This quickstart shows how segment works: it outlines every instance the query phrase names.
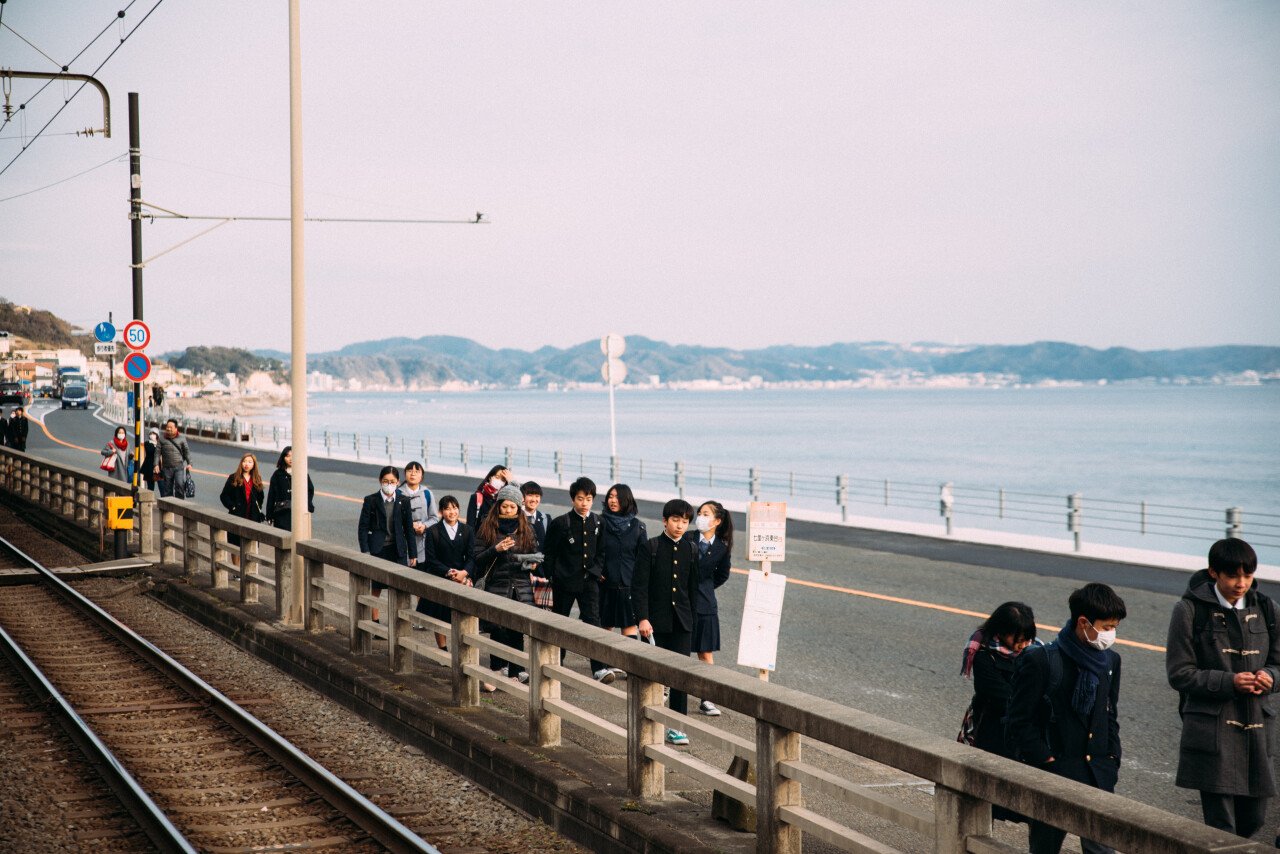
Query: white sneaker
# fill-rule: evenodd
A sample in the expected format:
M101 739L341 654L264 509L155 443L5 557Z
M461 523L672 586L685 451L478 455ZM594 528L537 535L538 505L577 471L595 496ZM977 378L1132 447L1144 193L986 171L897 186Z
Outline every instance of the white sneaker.
M721 712L714 704L707 700L703 700L700 704L699 709L700 713L707 716L720 716Z
M595 679L603 684L611 684L615 679L615 675L613 670L609 668L602 668L596 671L595 671L593 675Z
M686 746L690 743L686 734L674 729L668 729L666 733L665 739L667 743L677 746Z
M523 684L528 684L530 679L528 671L523 670L518 673L516 677L517 681ZM718 709L714 714L719 714Z

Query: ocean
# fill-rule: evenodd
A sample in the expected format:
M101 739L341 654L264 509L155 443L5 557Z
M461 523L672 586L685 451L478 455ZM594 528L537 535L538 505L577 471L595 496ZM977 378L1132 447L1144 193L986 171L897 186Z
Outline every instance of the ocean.
M778 389L707 391L620 389L616 395L617 442L623 480L651 490L673 485L674 461L683 461L690 493L747 499L750 466L759 469L762 500L786 500L816 509L836 510L837 475L849 478L845 492L849 515L938 521L940 484L953 482L955 524L1066 537L1067 495L1080 493L1084 536L1091 541L1200 554L1224 530L1227 507L1241 507L1244 538L1280 545L1280 384L1251 386L1120 385L1034 388ZM350 448L357 433L369 459L386 459L384 436L392 436L396 461L420 458L424 439L433 462L457 467L465 441L471 469L479 477L511 447L517 478L552 470L555 451L562 451L568 479L584 468L603 488L609 481L609 411L606 391L513 390L460 393L314 393L309 396L309 422L314 443L328 430L332 446ZM276 410L271 419L287 427L288 410ZM1263 562L1280 562L1274 551Z

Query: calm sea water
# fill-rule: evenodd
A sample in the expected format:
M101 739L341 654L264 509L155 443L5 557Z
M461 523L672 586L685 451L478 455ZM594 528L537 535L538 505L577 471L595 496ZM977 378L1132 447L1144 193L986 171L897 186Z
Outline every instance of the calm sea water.
M1220 532L1224 508L1240 505L1248 515L1275 514L1280 526L1280 384L1257 386L1097 386L1064 388L688 391L620 391L616 397L618 453L634 481L636 459L668 479L674 459L688 463L691 482L708 474L736 500L730 484L743 481L749 465L768 470L771 483L793 472L816 476L832 496L801 500L820 509L834 509L834 478L842 472L855 479L850 514L937 519L936 489L945 480L957 484L957 524L985 524L959 515L966 498L997 489L1046 495L1043 526L1030 524L1032 498L1026 498L1028 519L989 526L1063 534L1062 509L1067 493L1080 492L1096 507L1099 499L1122 501L1136 509L1138 501L1206 510L1196 516ZM457 462L458 442L468 442L476 468L481 444L487 460L500 459L502 447L592 455L587 467L599 483L608 480L609 412L606 392L489 391L473 393L322 393L309 396L311 430L393 436L406 441L407 456L416 458L423 438ZM1169 543L1092 532L1091 539L1154 548L1170 547ZM891 499L905 506L884 508L870 480L890 480ZM1201 552L1205 535L1188 531L1189 541L1176 550Z

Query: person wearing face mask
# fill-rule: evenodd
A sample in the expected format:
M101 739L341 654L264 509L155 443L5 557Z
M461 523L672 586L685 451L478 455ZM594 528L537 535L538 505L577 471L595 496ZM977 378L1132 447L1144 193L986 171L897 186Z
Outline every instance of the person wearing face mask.
M718 501L707 501L700 506L694 519L695 529L685 534L698 546L698 591L695 603L695 618L692 636L692 650L700 660L709 664L714 664L714 652L720 650L720 630L718 616L718 605L715 590L730 578L733 535L732 517ZM709 700L704 699L699 706L700 713L709 716L719 716L722 712Z
M1091 583L1073 592L1069 599L1070 617L1053 642L1043 647L1032 648L1018 656L1006 721L1007 736L1018 760L1111 793L1115 788L1122 757L1117 709L1121 678L1120 657L1112 648L1119 623L1128 615L1123 601L1107 584ZM1034 854L1058 854L1065 836L1064 831L1034 820L1030 821L1029 850ZM1114 849L1083 838L1080 845L1084 854L1108 854Z
M1015 758L1014 752L1006 737L1004 721L1012 691L1012 684L1017 657L1029 646L1040 646L1032 607L1020 602L1006 602L997 607L967 642L962 659L961 675L974 680L974 696L965 714L957 741L1009 758ZM1006 808L992 805L992 818L1025 823L1026 818Z
M159 474L158 447L159 431L153 428L148 433L144 446L142 466L142 475L147 489L154 491Z
M363 502L358 524L358 541L361 552L369 553L395 563L412 567L417 564L417 552L413 537L411 508L407 498L396 493L401 479L399 470L393 466L384 466L379 473L379 491L366 496ZM373 581L373 594L379 593L386 585ZM371 616L376 622L379 618L379 611L375 607Z
M100 468L108 476L122 482L129 482L128 447L127 433L123 426L119 426L115 430L112 438L101 451L103 458Z
M523 567L517 555L535 553L537 546L536 538L522 510L523 496L515 485L506 485L496 493L492 510L487 514L476 532L469 573L474 584L484 581L484 590L500 597L528 604L534 604L532 587L529 580L530 571L544 575L541 565L529 571ZM492 624L485 624L493 640L516 649L524 650L524 635L519 631ZM517 664L490 654L490 669L527 684L529 674Z
M474 530L478 530L479 525L492 507L497 492L511 482L511 473L504 465L495 465L490 470L483 481L478 485L469 500L466 515L466 523Z

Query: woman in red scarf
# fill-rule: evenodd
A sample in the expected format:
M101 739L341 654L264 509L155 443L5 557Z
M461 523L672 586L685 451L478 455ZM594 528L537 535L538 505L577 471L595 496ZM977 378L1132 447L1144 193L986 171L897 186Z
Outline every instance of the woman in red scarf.
M128 441L125 428L121 426L116 428L113 437L102 450L103 461L100 467L107 476L123 482L128 482L129 476Z
M220 501L231 514L255 522L262 522L264 518L262 507L264 493L263 484L256 456L251 453L246 453L242 457L236 469L228 478L221 492ZM228 533L228 544L238 546L240 542L239 535ZM233 561L238 562L238 555L233 555Z
M510 483L512 479L510 471L504 465L494 465L469 499L466 515L467 526L476 531L494 504L494 498L499 490Z

